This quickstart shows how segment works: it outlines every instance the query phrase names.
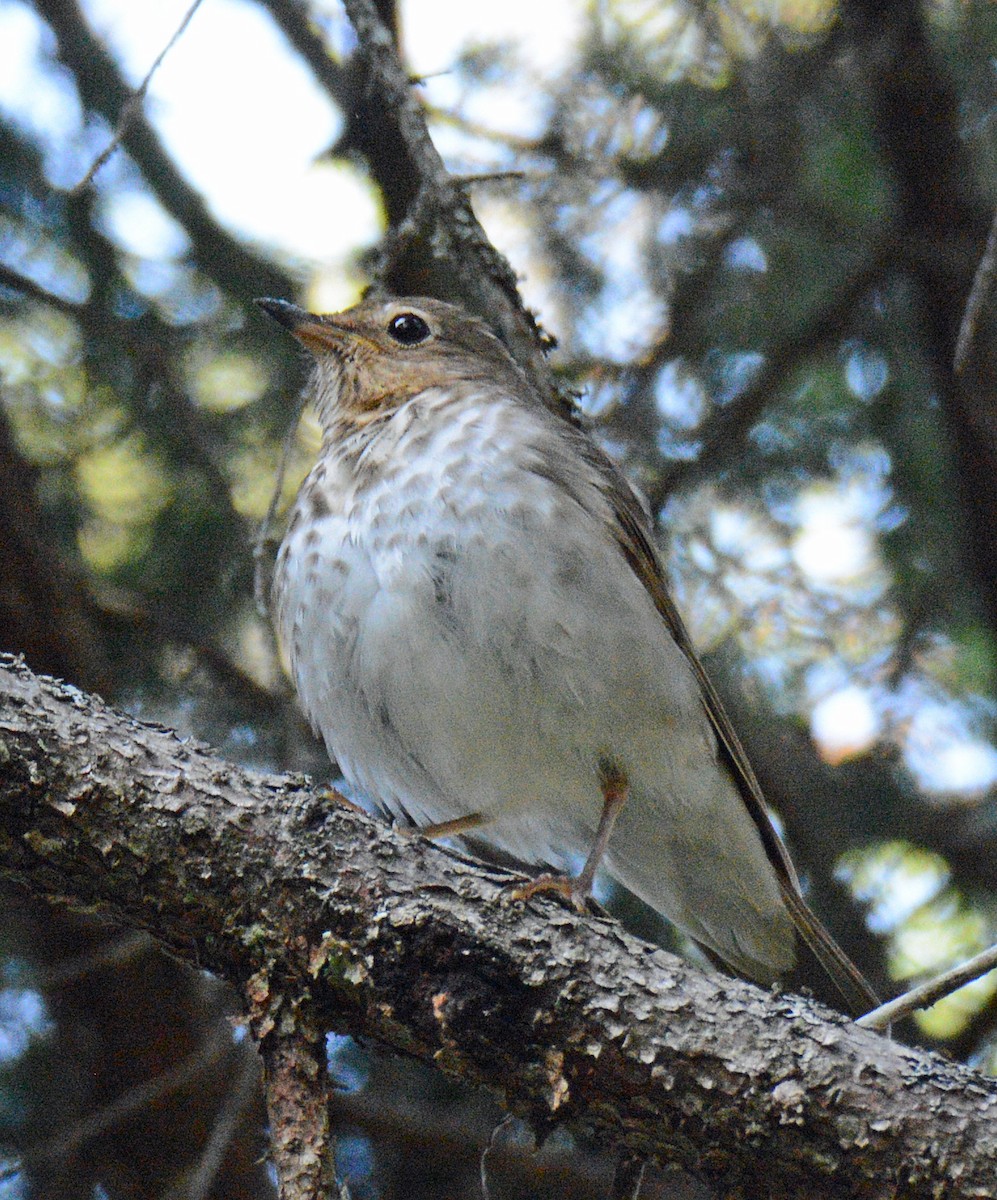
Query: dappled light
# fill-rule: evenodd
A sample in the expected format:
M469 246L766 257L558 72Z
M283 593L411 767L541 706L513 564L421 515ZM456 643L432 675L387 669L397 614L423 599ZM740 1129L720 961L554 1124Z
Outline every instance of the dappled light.
M990 225L995 155L992 80L997 31L988 3L909 3L876 20L862 3L615 0L469 5L386 3L435 144L555 347L548 356L558 382L654 516L665 570L692 639L729 706L814 906L883 993L941 971L997 941L997 578L994 324L985 307L964 373L952 370L956 335ZM338 779L297 708L253 580L265 584L291 501L320 448L315 414L294 407L310 365L251 305L260 295L338 311L378 278L470 305L468 272L450 266L424 196L415 201L353 54L357 41L339 3L205 0L155 74L129 125L121 112L190 5L9 0L0 6L0 405L10 539L0 563L11 597L0 603L1 648L254 767ZM339 1159L356 1197L444 1195L406 1177L407 1145L430 1153L439 1129L465 1122L479 1151L462 1150L459 1198L474 1195L498 1109L427 1073L407 1074L344 1036L329 1047L338 1078ZM0 1173L24 1132L52 1135L37 1112L87 997L54 1011L43 981L65 947L56 933L34 955L34 911L4 934L0 986ZM899 1032L997 1074L997 972L937 1002ZM570 1162L582 1140L543 1160L559 1197L597 1194ZM524 1133L496 1139L512 1195L529 1195ZM598 893L637 930L679 945L630 895ZM123 143L86 188L73 190L118 129ZM200 991L180 1022L191 1039L206 1037ZM252 1148L242 1165L258 1190L224 1194L266 1195ZM92 1100L83 1072L66 1086L84 1109ZM204 984L214 1021L232 1002Z

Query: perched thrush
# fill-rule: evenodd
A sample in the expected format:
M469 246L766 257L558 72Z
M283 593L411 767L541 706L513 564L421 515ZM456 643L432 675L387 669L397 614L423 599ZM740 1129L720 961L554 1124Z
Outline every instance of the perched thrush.
M450 304L423 298L365 302L341 314L318 316L276 299L258 303L315 356L312 395L324 433L321 454L297 497L275 567L275 620L303 706L347 779L384 809L436 836L466 834L521 861L566 871L584 858L580 875L560 884L577 897L587 894L599 866L741 975L768 983L794 967L797 929L856 1010L876 1004L868 985L802 900L794 869L769 819L756 778L666 589L647 514L624 478L589 435L549 411L500 341L480 322Z

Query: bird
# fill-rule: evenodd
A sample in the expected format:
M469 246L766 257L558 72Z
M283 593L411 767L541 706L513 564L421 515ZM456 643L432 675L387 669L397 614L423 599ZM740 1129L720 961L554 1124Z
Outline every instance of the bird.
M301 704L346 780L387 816L434 838L456 837L545 872L519 894L553 889L581 903L601 869L656 910L728 970L767 986L793 970L799 936L814 952L855 1016L877 1005L875 993L804 900L794 865L775 827L753 769L668 591L649 513L625 477L586 429L551 409L495 333L461 307L433 298L372 295L339 314L314 314L280 298L256 302L309 352L314 364L307 389L323 431L320 451L293 504L275 564L272 589L274 621Z

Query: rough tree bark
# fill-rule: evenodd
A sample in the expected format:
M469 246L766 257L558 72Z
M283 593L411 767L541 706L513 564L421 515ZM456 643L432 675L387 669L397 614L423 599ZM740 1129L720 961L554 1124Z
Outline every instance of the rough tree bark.
M183 960L221 974L242 989L265 1060L292 1100L304 1068L286 1071L287 1038L303 1027L302 1045L315 1047L321 1028L362 1034L499 1093L507 1105L545 1131L560 1121L580 1121L619 1154L677 1164L738 1196L991 1197L997 1170L997 1083L941 1058L860 1030L813 1002L701 972L630 936L611 920L576 916L545 897L523 905L505 900L509 876L419 839L411 839L313 791L302 777L254 775L212 756L206 748L126 717L75 689L32 674L20 661L4 657L0 665L0 871L38 895L149 931ZM289 1123L290 1173L315 1181L285 1195L316 1194L328 1167Z

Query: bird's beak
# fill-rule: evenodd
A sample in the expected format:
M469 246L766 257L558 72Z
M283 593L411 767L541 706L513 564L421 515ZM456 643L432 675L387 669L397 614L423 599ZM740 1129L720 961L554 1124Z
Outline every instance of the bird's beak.
M256 305L285 328L307 349L313 354L342 351L344 345L358 336L355 332L337 324L334 316L320 316L309 312L283 299L263 298L255 301Z

